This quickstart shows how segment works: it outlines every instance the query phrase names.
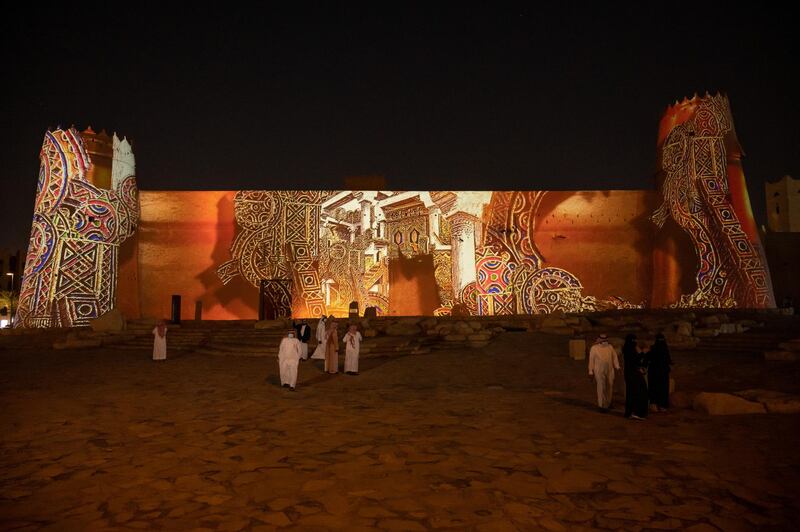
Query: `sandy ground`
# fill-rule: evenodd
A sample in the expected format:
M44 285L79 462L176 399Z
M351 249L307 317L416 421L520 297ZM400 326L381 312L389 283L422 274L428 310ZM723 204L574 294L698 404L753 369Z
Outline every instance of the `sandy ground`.
M318 530L515 530L660 529L717 530L790 529L800 516L800 415L765 415L710 417L685 409L655 415L642 422L623 419L619 386L612 414L599 413L594 406L594 386L586 375L585 363L566 359L566 339L531 333L508 333L483 350L362 361L361 376L323 375L319 363L303 362L296 393L278 386L276 359L179 355L157 364L145 352L0 352L0 529L93 530L97 529ZM797 364L772 366L754 358L735 361L737 370L722 355L675 354L675 380L712 390L740 389L757 385L798 393Z

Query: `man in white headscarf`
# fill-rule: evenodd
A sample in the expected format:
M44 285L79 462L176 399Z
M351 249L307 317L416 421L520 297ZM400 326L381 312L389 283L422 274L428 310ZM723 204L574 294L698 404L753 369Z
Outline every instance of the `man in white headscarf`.
M609 411L612 400L613 386L615 375L615 370L619 370L620 366L615 348L608 342L608 338L606 334L601 334L594 345L590 348L588 370L590 378L593 376L596 382L597 399L599 408L604 411Z
M318 343L314 352L311 357L311 359L316 359L325 360L325 346L327 338L326 331L326 317L322 315L317 325L315 333L315 337Z
M343 339L346 349L344 368L345 373L349 375L358 375L359 371L358 367L360 344L363 339L355 324L351 324Z
M278 358L281 386L288 387L294 392L296 385L299 361L301 356L301 343L295 336L295 331L291 329L281 341L279 348Z

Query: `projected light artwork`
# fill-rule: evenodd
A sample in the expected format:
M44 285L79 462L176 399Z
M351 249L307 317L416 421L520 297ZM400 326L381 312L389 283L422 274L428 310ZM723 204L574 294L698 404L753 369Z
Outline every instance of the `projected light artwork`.
M656 189L632 191L412 191L378 190L136 191L131 145L115 137L105 153L101 136L72 129L47 132L41 153L41 168L19 311L21 327L79 326L117 305L130 317L164 317L169 315L169 294L182 295L185 315L199 304L206 319L253 319L266 298L274 317L345 316L352 304L375 308L379 315L495 315L576 312L639 307L774 307L771 283L749 201L727 97L706 95L687 99L668 108L660 124L657 151L660 170Z
M278 292L275 306L284 306L284 315L318 316L330 312L345 313L353 300L361 307L376 306L381 314L389 314L395 305L420 314L449 315L458 303L471 314L492 315L562 311L570 312L634 306L620 298L601 300L584 294L578 278L564 269L545 267L534 240L536 210L544 192L488 192L301 191L241 191L235 197L235 212L240 231L231 250L233 258L217 269L223 283L240 274L255 287L264 280L273 282ZM402 294L392 289L392 282L404 277ZM434 287L428 294L418 293L428 287Z
M687 100L670 108L662 119L659 134L660 161L662 177L662 203L651 218L660 228L670 215L691 237L699 262L696 278L697 289L694 293L682 295L675 305L682 307L761 307L774 305L772 290L765 258L757 245L759 241L752 214L740 162L741 152L735 133L728 100L723 95L709 96Z
M113 137L112 191L99 188L86 179L92 164L80 133L74 129L58 130L46 132L40 155L41 164L30 240L19 301L18 318L21 325L28 327L47 327L83 325L115 306L118 245L134 233L138 217L138 206L134 157L127 140Z

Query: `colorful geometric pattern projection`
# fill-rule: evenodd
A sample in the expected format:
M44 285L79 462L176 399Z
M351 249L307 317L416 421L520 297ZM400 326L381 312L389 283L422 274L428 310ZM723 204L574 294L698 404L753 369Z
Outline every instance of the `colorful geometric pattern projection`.
M590 311L644 306L648 299L676 307L774 307L772 288L748 198L740 160L741 154L726 96L708 96L691 98L668 108L660 124L658 143L660 205L652 215L653 226L645 219L634 227L638 242L598 243L608 249L634 251L642 272L653 270L652 287L644 274L637 279L636 302L604 292L603 298L590 294L572 269L580 272L587 284L600 291L604 279L584 265L581 249L568 246L594 245L594 233L562 243L560 249L572 266L553 263L553 240L541 246L551 254L550 262L536 245L537 223L545 225L558 194L539 191L333 191L313 190L239 191L234 198L236 233L227 262L214 265L223 285L238 276L267 295L282 314L314 318L323 314L346 315L353 301L361 308L376 307L379 314L404 313L495 315ZM45 134L31 234L18 312L18 326L35 327L83 325L114 307L120 244L135 233L139 217L134 158L127 141L113 137L110 190L98 185L105 162L94 168L87 152L97 146L96 138L87 145L75 129L57 130ZM678 252L656 243L657 237L673 238L676 231L689 235ZM645 211L650 214L656 192L640 191ZM680 293L688 272L697 284L691 293ZM610 235L635 234L621 230L606 217ZM572 210L559 223L574 224L581 212ZM666 264L673 272L658 279L660 264ZM664 235L657 235L668 219L675 221ZM602 232L605 226L595 218L594 231ZM687 256L693 252L697 259L696 267Z
M765 258L754 230L747 234L742 224L754 225L739 160L741 152L736 137L728 99L722 95L695 97L669 108L661 122L660 141L663 202L651 218L660 228L669 216L691 237L699 263L696 278L697 288L693 293L684 295L675 303L675 307L747 307L754 308L774 306L774 298ZM744 198L736 203L735 198Z
M46 133L40 154L41 164L30 240L19 301L18 325L25 327L66 327L85 324L114 307L117 276L118 246L135 232L139 214L133 152L127 140L113 137L113 190L100 189L89 182L86 177L92 165L80 133L71 128L66 130L57 129Z
M236 217L241 230L231 250L232 259L217 270L224 283L240 274L256 287L260 279L283 278L292 280L293 308L298 315L315 316L326 313L345 313L351 301L388 312L390 291L388 271L393 260L431 254L440 306L432 314L447 315L457 306L474 315L592 311L611 308L631 308L644 306L615 296L604 299L585 294L580 280L572 273L545 262L534 241L536 216L546 192L534 191L463 192L453 191L409 192L388 191L243 191L236 195ZM707 95L669 108L662 122L659 146L663 178L661 194L663 203L651 217L659 228L670 215L692 240L699 263L696 275L697 289L671 304L678 307L774 307L770 280L756 232L743 230L743 220L754 228L727 98Z
M582 285L571 273L555 268L546 268L532 238L536 213L545 192L456 192L338 191L241 191L235 196L235 212L240 231L231 248L232 259L219 267L218 274L225 284L239 274L256 287L263 279L291 279L293 315L315 317L327 313L346 314L351 302L357 302L360 308L375 306L380 314L388 312L390 288L388 271L393 260L432 254L433 271L440 304L432 313L448 316L459 303L474 315L491 315L591 310L638 306L617 298L602 301L582 294ZM483 222L484 213L491 213L487 224Z

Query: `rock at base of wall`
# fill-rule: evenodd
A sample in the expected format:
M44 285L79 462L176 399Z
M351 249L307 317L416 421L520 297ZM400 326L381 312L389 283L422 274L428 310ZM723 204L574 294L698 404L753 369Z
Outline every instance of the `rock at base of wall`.
M692 336L693 328L691 323L687 321L679 321L674 324L675 334L688 337Z
M693 408L710 415L727 415L750 414L762 414L766 413L766 409L763 404L747 400L741 397L732 394L724 393L719 393L701 392L693 399Z
M800 357L800 352L796 351L780 350L773 350L764 352L763 356L765 360L772 361L797 361Z
M786 342L779 343L780 350L791 351L800 351L800 339L793 339Z
M254 326L257 329L288 329L289 327L284 320L263 320L261 321L257 321Z
M541 322L541 328L544 329L563 328L569 326L566 320L562 318L549 315Z
M570 336L574 335L575 331L572 327L568 327L564 326L565 327L543 327L538 331L540 332L548 334L566 335Z
M411 336L420 335L422 332L421 328L414 322L407 321L405 322L401 322L390 325L386 328L386 334L390 336Z
M694 336L699 338L710 337L714 337L718 336L720 332L720 328L704 328L700 329L694 329Z
M586 339L569 339L569 355L571 359L576 360L584 360L586 357Z
M98 318L91 321L91 329L96 332L117 331L123 331L126 327L126 320L120 310L116 308L110 310Z
M679 334L671 333L665 333L665 337L670 348L679 349L691 349L696 347L699 342L699 339L691 336L684 336Z

